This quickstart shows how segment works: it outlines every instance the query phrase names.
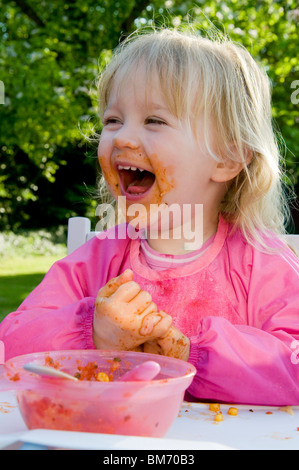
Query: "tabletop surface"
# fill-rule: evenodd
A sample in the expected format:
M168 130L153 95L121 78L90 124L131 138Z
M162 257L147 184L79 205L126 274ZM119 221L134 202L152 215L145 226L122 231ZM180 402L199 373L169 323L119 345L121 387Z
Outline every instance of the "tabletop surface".
M258 407L247 405L236 405L238 412L237 416L228 415L228 410L232 405L221 404L220 408L224 420L220 422L215 421L215 412L210 410L208 404L184 402L176 419L164 438L149 438L129 436L122 436L64 431L36 430L28 430L19 411L17 401L14 392L0 392L0 449L17 449L29 443L32 447L40 448L97 449L156 449L173 450L186 449L243 449L260 449L295 450L299 449L299 407Z

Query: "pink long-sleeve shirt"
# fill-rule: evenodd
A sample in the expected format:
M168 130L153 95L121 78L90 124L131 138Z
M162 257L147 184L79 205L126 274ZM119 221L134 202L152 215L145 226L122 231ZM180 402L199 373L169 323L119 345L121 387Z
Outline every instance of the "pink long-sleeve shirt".
M187 392L195 399L239 403L277 405L299 405L299 264L297 256L273 235L269 241L271 247L280 249L275 253L268 254L248 244L239 231L231 231L231 227L220 217L218 230L212 242L195 260L174 269L156 270L147 265L142 254L140 237L133 240L127 236L125 224L107 231L101 239L95 237L70 255L54 264L38 287L26 298L17 311L7 316L0 325L0 338L5 344L6 360L16 355L38 351L94 348L92 337L92 327L95 301L99 288L128 268L134 271L134 280L145 290L149 291L158 307L172 316L174 325L190 338L191 347L189 361L196 366L197 373Z

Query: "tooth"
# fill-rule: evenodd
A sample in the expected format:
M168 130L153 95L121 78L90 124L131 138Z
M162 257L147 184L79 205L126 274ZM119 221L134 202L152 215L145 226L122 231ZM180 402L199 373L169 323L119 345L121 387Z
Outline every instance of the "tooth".
M118 165L118 169L121 170L125 169L126 170L131 170L136 171L138 168L140 172L146 171L143 169L132 166L128 166Z

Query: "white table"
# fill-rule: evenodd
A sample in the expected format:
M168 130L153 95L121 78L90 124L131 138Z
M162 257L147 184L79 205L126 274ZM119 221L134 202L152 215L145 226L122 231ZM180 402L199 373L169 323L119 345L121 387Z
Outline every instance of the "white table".
M268 407L237 406L239 412L237 416L230 416L226 413L231 405L221 405L221 410L223 414L223 421L218 423L214 420L215 413L209 410L209 404L183 402L179 415L164 438L148 438L129 436L121 436L63 431L35 430L28 431L19 411L14 392L0 392L0 449L19 449L23 450L56 448L77 449L127 450L138 449L170 450L235 449L260 449L293 450L299 449L299 406L286 410Z

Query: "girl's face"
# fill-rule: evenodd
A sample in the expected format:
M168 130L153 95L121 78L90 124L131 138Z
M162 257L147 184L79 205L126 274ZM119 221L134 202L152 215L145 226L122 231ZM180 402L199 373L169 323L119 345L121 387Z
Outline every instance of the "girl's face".
M180 120L170 112L160 87L158 78L152 80L150 90L145 88L146 82L143 69L140 67L136 73L124 84L119 89L115 83L112 87L108 104L104 113L103 128L98 150L99 161L106 181L111 192L116 200L119 196L125 196L127 211L134 204L142 204L149 214L150 205L155 205L157 209L163 202L169 206L173 204L190 204L192 208L196 204L203 204L206 215L211 211L217 211L218 201L215 205L215 183L213 179L213 174L217 161L210 156L204 144L203 127L199 121L197 130L198 136L196 140L186 121ZM147 227L150 222L147 218ZM211 213L212 218L216 215Z

